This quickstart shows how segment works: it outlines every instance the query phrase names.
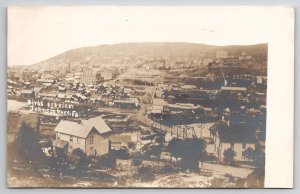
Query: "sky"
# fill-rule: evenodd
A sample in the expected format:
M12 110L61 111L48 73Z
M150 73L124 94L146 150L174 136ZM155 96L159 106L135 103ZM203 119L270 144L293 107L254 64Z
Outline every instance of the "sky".
M19 65L29 65L39 62L71 49L87 46L95 46L103 44L111 44L131 42L183 42L200 43L216 45L241 45L263 43L268 43L269 32L267 28L271 25L276 25L276 20L271 13L282 10L278 7L269 8L257 7L223 7L171 6L150 6L146 7L126 6L55 6L49 7L8 7L8 65L12 66Z

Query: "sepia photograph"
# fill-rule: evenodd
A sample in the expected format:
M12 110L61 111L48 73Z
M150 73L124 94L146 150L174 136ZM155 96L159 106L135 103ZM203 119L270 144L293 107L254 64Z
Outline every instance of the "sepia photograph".
M33 188L37 187L50 188L264 188L268 134L267 126L269 62L269 41L260 29L265 23L256 19L269 20L263 17L263 8L193 7L76 6L47 7L8 7L7 116L7 187L12 188Z

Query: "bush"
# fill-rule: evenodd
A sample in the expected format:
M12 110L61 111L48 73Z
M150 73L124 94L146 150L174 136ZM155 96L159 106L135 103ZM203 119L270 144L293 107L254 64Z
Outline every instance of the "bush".
M231 163L231 165L234 161L234 157L236 156L236 152L231 148L229 148L225 150L223 154L224 156L224 162Z
M243 152L243 156L246 158L250 159L254 159L255 156L254 155L255 153L253 148L249 147Z
M167 147L167 150L170 154L176 158L182 158L181 165L182 170L190 170L195 172L199 172L199 161L203 161L206 155L205 150L206 145L204 141L202 139L192 138L187 139L173 138L170 142Z
M264 170L261 169L257 169L255 170L247 176L246 181L247 187L252 188L263 188L264 186L264 176L265 178Z
M180 163L181 169L181 170L185 171L189 170L193 172L199 173L200 172L199 163L197 160L190 160L186 158L184 159L182 159Z
M88 161L87 155L84 152L84 151L79 148L77 148L72 151L72 155L79 157L79 160L76 166L76 169L81 170L83 170L86 165L87 167Z
M142 164L143 159L141 157L135 156L137 157L133 157L132 161L132 165L134 166L138 166Z
M97 168L103 169L104 168L115 169L116 165L116 157L112 154L108 154L101 156L97 158Z
M27 124L24 121L21 125L21 126L17 135L16 142L16 149L17 155L23 156L28 159L34 161L40 160L41 159L43 155L41 147L39 143L39 136L38 132L37 132Z

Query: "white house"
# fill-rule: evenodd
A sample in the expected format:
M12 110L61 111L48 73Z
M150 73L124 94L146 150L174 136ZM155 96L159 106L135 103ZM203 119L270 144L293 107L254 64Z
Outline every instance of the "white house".
M249 148L251 148L255 150L257 141L255 135L255 130L252 129L247 127L239 126L233 126L223 125L223 127L219 126L213 129L211 129L211 136L213 139L215 146L215 156L220 160L218 161L223 161L224 159L224 151L229 148L233 149L235 151L236 155L233 159L239 161L247 160L244 156L244 151Z
M88 156L92 155L97 156L105 154L109 152L110 145L109 140L109 133L111 130L109 127L101 117L97 117L86 120L82 120L78 122L73 121L61 120L55 129L56 135L56 141L63 142L68 144L68 152L71 153L74 149L79 148L85 152Z

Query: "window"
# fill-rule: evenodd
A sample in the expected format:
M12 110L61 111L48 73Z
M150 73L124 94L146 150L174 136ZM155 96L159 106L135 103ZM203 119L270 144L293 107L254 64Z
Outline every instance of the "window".
M70 142L73 142L73 136L70 136Z
M93 135L91 135L90 138L90 144L93 144Z
M93 155L93 147L90 147L90 155Z
M244 149L246 149L246 144L244 142L242 145L243 150Z
M77 143L80 144L80 138L77 138Z
M234 149L234 143L231 143L230 146L231 149Z

